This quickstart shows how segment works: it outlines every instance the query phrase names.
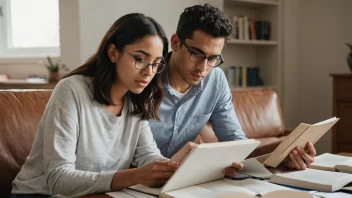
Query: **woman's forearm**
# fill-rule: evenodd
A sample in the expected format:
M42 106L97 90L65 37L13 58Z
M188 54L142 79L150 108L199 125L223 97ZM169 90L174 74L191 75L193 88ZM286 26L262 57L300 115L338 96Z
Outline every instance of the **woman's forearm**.
M138 178L137 174L138 168L133 168L135 169L130 169L118 171L114 174L111 184L111 191L115 191L132 186L137 185L138 183Z

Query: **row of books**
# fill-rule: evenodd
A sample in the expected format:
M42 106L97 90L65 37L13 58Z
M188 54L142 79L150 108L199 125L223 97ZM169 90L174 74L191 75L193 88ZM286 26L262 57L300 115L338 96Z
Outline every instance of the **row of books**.
M234 30L233 39L246 40L270 40L271 24L269 21L265 20L256 20L247 16L234 16L232 17L232 21L234 28Z
M262 80L260 77L259 72L259 68L257 67L234 66L233 66L230 66L227 70L227 79L230 87L251 87L262 86L264 85Z

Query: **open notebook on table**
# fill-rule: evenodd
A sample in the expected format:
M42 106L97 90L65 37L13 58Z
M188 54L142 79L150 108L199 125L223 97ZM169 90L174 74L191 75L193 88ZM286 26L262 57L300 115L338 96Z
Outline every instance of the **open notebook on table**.
M352 173L352 157L337 155L336 154L324 153L324 154L317 156L314 161L310 166L310 168L323 170L330 171L335 171L339 172Z

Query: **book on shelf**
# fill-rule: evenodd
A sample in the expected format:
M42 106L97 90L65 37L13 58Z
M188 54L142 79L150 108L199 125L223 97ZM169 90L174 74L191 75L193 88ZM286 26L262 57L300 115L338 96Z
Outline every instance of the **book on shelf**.
M234 16L232 17L233 31L233 39L239 39L238 28L238 16Z
M327 192L331 192L342 189L343 187L352 182L352 174L337 172L319 170L315 169L308 168L300 171L294 171L285 173L277 174L272 175L269 181L273 183L290 186L307 189L320 191Z
M233 39L244 40L270 40L271 38L271 22L267 20L255 20L254 18L240 15L241 16L234 16L230 17L232 23L234 28L233 29Z
M310 143L315 144L331 127L335 125L339 118L334 117L312 125L308 124L302 123L291 132L279 145L270 155L263 163L267 165L276 168L288 155L294 148L300 146L303 150L306 146L307 142L312 142Z
M260 20L262 21L255 21L256 38L258 40L270 40L271 36L271 24L270 22L265 20Z
M238 16L238 34L237 32L238 36L239 41L240 40L244 40L245 36L244 38L244 17L242 16Z
M220 180L224 177L223 168L231 166L232 162L241 162L259 145L259 141L252 139L247 140L225 142L209 143L200 144L195 147L191 151L181 163L180 167L175 172L172 177L168 180L162 188L152 188L141 185L130 187L132 189L156 195L160 195L160 197L166 197L167 193L173 191L180 189L218 180ZM192 187L189 191L190 194L195 193ZM182 190L183 192L188 190Z
M310 168L329 171L334 171L348 173L352 173L352 157L337 155L335 154L325 153L316 157L315 157L314 161L310 166Z
M288 155L294 148L299 146L304 150L308 141L314 144L340 119L335 117L312 125L308 124L302 123L291 132L280 144L270 155L263 163L267 165L276 168Z
M259 68L257 67L234 66L233 66L230 66L227 70L227 78L229 86L234 88L239 87L252 87L263 86L263 83L259 75Z

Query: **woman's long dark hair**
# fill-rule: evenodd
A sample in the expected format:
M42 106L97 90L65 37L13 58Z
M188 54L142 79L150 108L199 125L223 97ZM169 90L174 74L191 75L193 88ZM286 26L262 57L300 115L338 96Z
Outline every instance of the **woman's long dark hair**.
M111 62L108 56L108 48L110 44L114 44L117 50L122 53L125 46L129 44L132 44L149 35L158 35L162 40L164 45L163 50L163 57L168 53L168 41L165 33L161 25L151 18L139 13L131 13L123 16L116 21L110 28L105 35L96 52L81 66L65 76L68 77L74 75L81 74L86 76L93 77L93 91L94 99L98 101L100 104L109 105L114 105L110 93L112 86L116 79L116 68L115 64ZM132 115L138 115L143 119L155 119L159 121L158 109L162 101L163 93L163 85L160 74L156 74L148 86L139 94L135 94L130 91L127 94L133 105Z

